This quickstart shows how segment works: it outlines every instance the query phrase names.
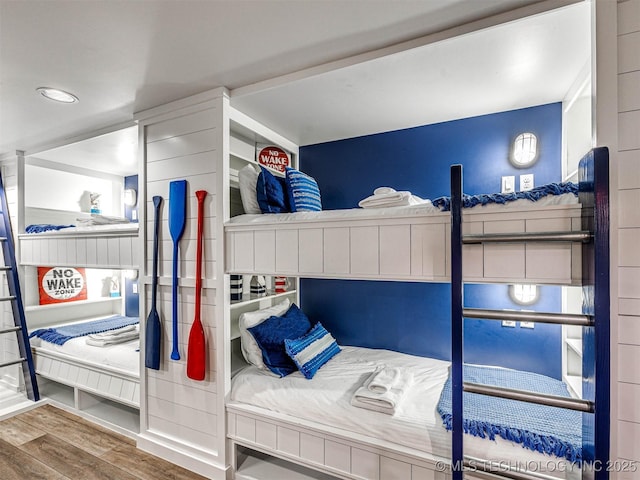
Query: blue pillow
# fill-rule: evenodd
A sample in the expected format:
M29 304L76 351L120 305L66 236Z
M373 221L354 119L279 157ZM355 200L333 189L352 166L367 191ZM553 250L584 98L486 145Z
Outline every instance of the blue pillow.
M292 212L309 211L322 211L320 191L316 181L312 177L292 168L286 167L286 186L289 204L290 208Z
M276 374L282 377L294 372L298 368L287 354L284 343L285 339L295 339L302 336L312 328L309 320L305 314L293 303L283 316L272 316L255 326L248 328L248 331L252 334L261 350L264 363L266 367Z
M257 200L262 213L284 213L289 212L288 199L285 193L286 189L285 178L275 176L265 168L261 166L261 173L259 174L256 186Z
M313 328L302 337L293 340L285 339L284 342L286 351L302 373L307 379L311 379L319 369L341 350L335 340L319 321Z

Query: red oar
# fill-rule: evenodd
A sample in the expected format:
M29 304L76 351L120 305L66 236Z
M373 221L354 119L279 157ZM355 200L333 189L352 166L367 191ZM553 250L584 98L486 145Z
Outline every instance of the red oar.
M201 304L201 294L202 282L201 275L203 232L204 202L207 192L203 190L195 191L198 203L197 214L197 247L196 270L196 299L194 320L189 334L187 358L187 376L194 380L204 380L206 371L206 344L204 332L200 318Z

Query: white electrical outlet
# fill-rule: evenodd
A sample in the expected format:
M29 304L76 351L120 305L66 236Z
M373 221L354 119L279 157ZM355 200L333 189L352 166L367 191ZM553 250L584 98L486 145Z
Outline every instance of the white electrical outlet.
M521 328L535 329L534 328L535 322L521 322L520 324Z
M138 292L138 287L137 282L134 282L132 285L132 292L133 294L137 294Z
M132 220L136 220L137 218L137 212L134 208L134 211L133 209L131 213L132 219Z
M530 190L534 188L534 174L526 174L524 175L520 175L520 191L526 191Z
M504 320L502 322L502 327L516 328L516 321L512 321Z
M501 179L501 193L511 193L515 191L515 176L502 176Z

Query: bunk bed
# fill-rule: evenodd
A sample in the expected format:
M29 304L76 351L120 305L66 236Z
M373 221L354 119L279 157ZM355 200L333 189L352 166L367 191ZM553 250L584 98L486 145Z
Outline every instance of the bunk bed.
M450 213L428 205L368 210L361 209L283 214L243 215L231 219L225 226L226 262L228 274L280 274L292 276L324 278L346 277L356 279L389 279L412 281L450 282ZM482 245L465 245L465 282L502 282L579 285L581 280L581 247L569 242L539 245L516 242L508 246ZM479 206L465 210L464 229L466 234L500 234L506 232L527 234L548 231L578 232L581 228L581 207L573 195L565 195L535 202L520 200L510 203Z
M64 343L52 341L45 336L39 337L36 332L53 331L71 324L58 325L32 330L30 343L33 351L36 371L41 377L75 388L74 396L80 395L84 392L135 408L139 407L139 329L137 317L108 316L90 320L123 320L129 327L122 334L122 341L107 340L87 341L89 333L66 339ZM103 335L113 332L113 329L106 331Z
M57 210L47 210L30 208L25 214L32 226L45 225L56 228L34 228L34 233L22 233L18 235L20 250L20 261L21 265L46 266L68 265L95 268L139 269L138 250L138 224L129 222L100 224L93 222L90 214Z
M531 321L582 325L584 338L596 337L601 352L606 351L608 326L608 253L606 241L608 218L608 176L594 173L594 156L598 158L597 172L608 170L607 149L598 149L586 157L581 168L579 204L517 207L510 210L463 211L453 204L451 213L421 214L415 210L379 217L363 212L360 218L308 218L276 222L264 216L243 221L232 220L225 225L227 273L280 273L294 276L452 282L452 363L413 358L409 362L428 362L422 365L403 365L417 376L423 376L412 402L422 406L422 417L399 415L397 426L388 416L349 408L348 399L362 379L377 362L393 364L404 354L347 347L320 370L315 389L298 371L282 379L269 376L253 365L235 375L226 407L232 466L235 470L236 448L242 446L345 479L460 479L465 464L465 478L476 478L472 471L481 470L504 473L505 464L490 464L483 460L507 461L509 465L543 465L560 459L529 450L498 438L496 443L465 435L463 456L462 389L478 394L508 397L515 389L487 388L462 381L462 282L520 282L582 285L587 297L585 315L541 314ZM557 478L582 478L581 461L587 466L608 460L608 358L595 358L594 348L585 344L585 400L564 395L517 391L515 399L582 412L582 458L567 456L568 464L560 471L557 462L548 474ZM451 435L433 418L425 419L433 414L449 368L452 399ZM496 274L505 256L508 262L519 261L522 269L506 278ZM477 312L464 309L465 318L492 318L489 311ZM529 317L502 311L495 319ZM516 471L508 478L531 478ZM339 375L346 369L354 376L347 379ZM550 403L538 402L539 397L553 397ZM599 267L593 268L595 255L600 255ZM596 478L606 478L603 472L596 472ZM317 406L324 394L323 409ZM440 259L436 274L434 259ZM597 396L598 409L593 408Z

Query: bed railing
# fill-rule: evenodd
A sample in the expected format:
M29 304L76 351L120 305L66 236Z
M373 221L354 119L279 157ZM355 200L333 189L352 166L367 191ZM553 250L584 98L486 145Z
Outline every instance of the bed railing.
M452 357L451 377L452 383L452 464L453 480L463 480L465 469L473 469L475 475L480 471L492 478L509 478L518 480L546 478L538 474L516 470L506 470L503 464L494 469L489 461L474 459L465 456L463 446L463 392L480 394L575 410L583 412L582 479L605 480L609 478L606 466L609 459L609 412L610 408L609 387L610 368L609 349L610 334L609 327L609 218L608 201L609 182L608 149L598 147L587 154L580 162L580 201L583 213L582 230L577 232L545 232L502 234L462 235L462 165L451 166L451 243ZM583 280L583 314L547 313L463 308L462 244L524 242L582 242ZM464 349L464 318L475 319L527 321L583 327L583 399L571 398L466 382L463 377Z

